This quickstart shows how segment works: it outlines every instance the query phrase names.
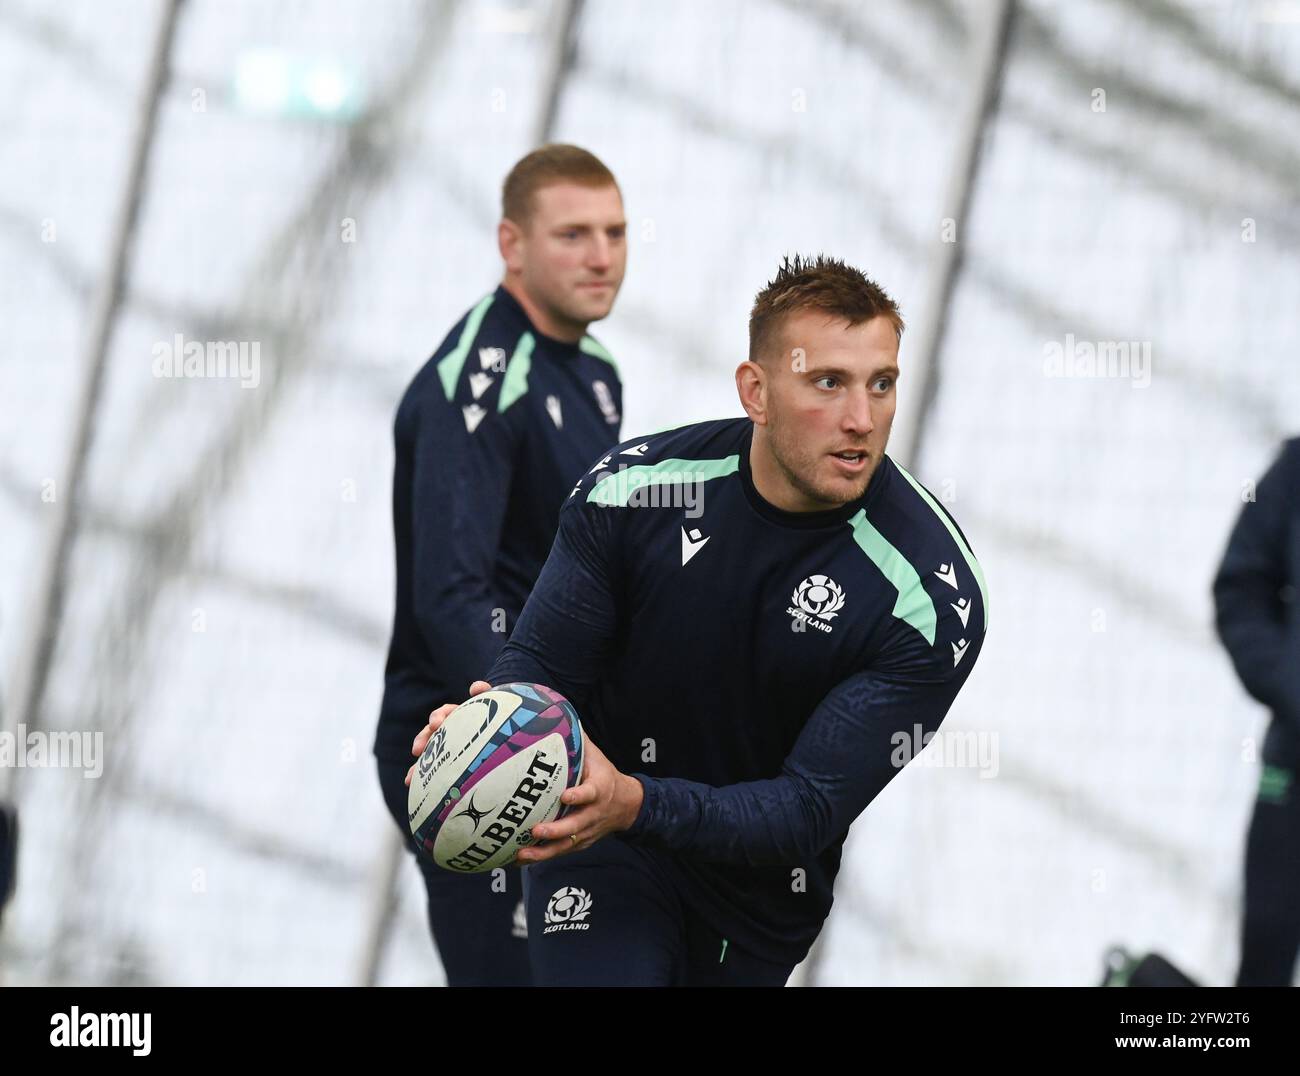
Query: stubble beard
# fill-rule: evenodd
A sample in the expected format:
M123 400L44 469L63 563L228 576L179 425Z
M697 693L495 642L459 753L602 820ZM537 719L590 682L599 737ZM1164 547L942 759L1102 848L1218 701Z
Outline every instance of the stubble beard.
M804 497L818 506L817 510L833 510L859 499L865 492L878 462L875 458L870 459L863 475L850 486L846 483L823 485L816 483L812 476L822 464L822 456L806 452L794 437L787 442L785 425L774 411L769 420L769 438L773 458L791 486Z

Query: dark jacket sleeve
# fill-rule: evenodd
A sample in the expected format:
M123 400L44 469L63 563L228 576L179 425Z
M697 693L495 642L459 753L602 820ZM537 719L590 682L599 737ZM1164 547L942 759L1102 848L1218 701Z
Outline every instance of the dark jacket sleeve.
M595 682L613 649L619 617L614 587L618 510L586 501L589 474L568 498L560 512L559 528L552 549L510 638L486 678L494 685L515 682L543 683L564 695L583 713Z
M412 455L412 544L413 606L418 627L451 683L467 694L469 683L484 677L507 637L503 604L493 585L494 568L521 443L521 408L500 410L502 371L493 371L488 388L470 378L490 376L479 364L476 345L447 399L442 385L433 381L419 405Z
M1297 444L1292 441L1257 484L1254 500L1246 502L1232 531L1227 548L1213 584L1217 631L1247 692L1300 732L1300 703L1296 669L1300 668L1300 640L1297 636L1293 601L1286 598L1295 581L1289 578L1289 544L1294 540L1292 521L1300 485L1297 481Z
M951 660L953 639L942 633L932 646L910 628L897 626L898 643L865 670L846 679L828 693L809 718L777 777L719 787L673 778L654 778L636 773L646 792L640 815L622 838L705 860L755 866L797 863L818 855L845 834L854 820L911 759L916 727L920 727L922 744L937 730L970 673L983 643L982 628L959 665ZM977 596L971 624L986 623L981 599Z

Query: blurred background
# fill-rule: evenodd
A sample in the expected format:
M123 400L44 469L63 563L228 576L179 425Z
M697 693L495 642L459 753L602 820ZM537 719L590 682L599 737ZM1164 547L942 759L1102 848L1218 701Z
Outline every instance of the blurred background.
M980 766L911 765L852 829L831 920L799 980L819 984L1090 984L1110 943L1158 949L1205 983L1230 983L1237 965L1242 855L1266 713L1246 697L1214 635L1210 582L1246 489L1299 427L1300 4L1095 0L814 0L479 0L264 3L221 0L0 1L0 399L0 651L5 728L103 732L103 772L11 767L2 775L23 823L17 888L0 933L0 975L7 984L438 984L443 976L424 923L423 890L384 813L370 755L392 610L391 423L400 392L456 319L501 277L495 238L501 180L513 162L541 141L572 141L597 153L620 178L631 232L627 280L612 316L592 329L619 361L625 386L624 436L739 412L730 373L745 354L748 305L786 252L829 252L864 269L898 299L908 323L893 453L948 505L988 574L992 628L982 661L943 728L984 744ZM156 355L176 339L256 344L258 382L155 377ZM1069 356L1123 344L1131 364L1093 377Z

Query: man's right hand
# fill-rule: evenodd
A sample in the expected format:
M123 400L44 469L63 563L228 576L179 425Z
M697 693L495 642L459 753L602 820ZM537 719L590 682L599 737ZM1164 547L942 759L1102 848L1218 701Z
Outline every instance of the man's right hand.
M412 754L418 758L423 752L433 734L443 723L448 715L460 705L448 703L437 708L430 714L429 721L416 737L413 743ZM470 685L469 692L470 698L490 689L488 682L479 680ZM406 776L405 784L409 787L416 767L413 763Z

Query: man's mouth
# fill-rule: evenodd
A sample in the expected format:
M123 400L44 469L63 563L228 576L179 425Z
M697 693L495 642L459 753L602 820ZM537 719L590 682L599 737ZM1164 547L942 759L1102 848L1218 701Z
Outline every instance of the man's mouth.
M836 460L839 468L844 472L850 474L855 474L863 469L867 460L867 452L860 450L851 450L831 453L831 457Z

